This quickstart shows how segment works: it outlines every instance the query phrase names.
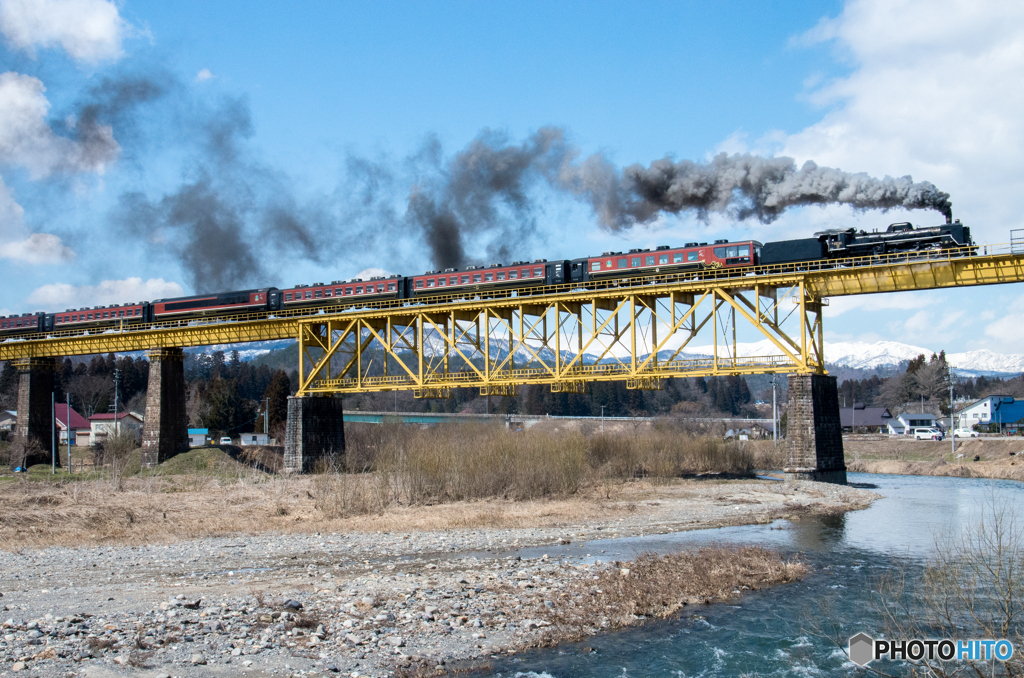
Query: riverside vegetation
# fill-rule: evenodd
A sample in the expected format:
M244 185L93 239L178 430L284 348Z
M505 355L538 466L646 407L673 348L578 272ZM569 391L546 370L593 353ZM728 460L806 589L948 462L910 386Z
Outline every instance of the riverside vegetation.
M347 426L347 453L326 459L316 474L281 475L279 449L198 448L144 471L131 441L114 441L80 474L50 476L48 467L6 478L0 501L0 579L6 631L0 646L0 669L18 666L44 678L96 664L116 672L145 666L179 676L213 676L245 669L248 675L436 675L485 665L489 657L678 614L684 608L742 596L744 592L799 579L804 565L762 548L714 546L623 562L605 550L617 537L749 523L864 507L875 496L863 489L807 483L774 483L753 478L752 469L778 467L782 453L768 441L735 443L690 434L667 423L647 428L628 426L605 435L592 431L512 431L492 426Z
M50 468L33 467L27 476L3 478L9 483L0 497L0 544L15 545L145 541L263 531L319 531L340 520L349 520L353 528L385 525L398 518L421 529L525 524L536 519L549 524L571 516L597 515L608 510L608 502L632 497L638 502L650 488L669 485L698 474L716 474L720 477L749 476L754 468L778 467L782 452L768 441L731 442L687 435L670 426L606 435L577 432L511 432L501 427L454 425L422 429L397 425L348 425L346 452L325 459L317 473L295 477L278 473L282 466L279 448L232 448L229 454L217 448L199 448L174 457L155 469L141 469L135 441L125 436L112 440L83 473L49 475Z

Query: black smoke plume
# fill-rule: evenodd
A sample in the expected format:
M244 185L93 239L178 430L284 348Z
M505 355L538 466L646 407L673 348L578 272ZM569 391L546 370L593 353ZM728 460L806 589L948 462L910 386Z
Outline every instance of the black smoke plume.
M657 160L646 167L636 164L620 170L601 153L583 157L578 147L567 141L564 129L544 127L520 143L511 143L505 135L486 129L453 157L444 161L438 142L432 138L408 164L415 167L413 186L408 195L405 221L420 231L436 268L463 267L470 253L486 240L486 255L500 260L512 256L525 256L525 247L536 234L539 203L534 191L543 186L589 204L602 228L616 233L650 223L663 214L691 213L705 222L713 212L739 220L755 219L768 224L792 206L843 204L859 209L933 209L947 216L952 212L949 196L928 182L914 183L911 177L877 179L863 173L853 174L807 162L799 169L792 158L719 154L708 162ZM372 163L350 164L350 171L383 173L380 165Z
M248 105L242 99L227 99L212 109L185 118L193 151L181 186L155 199L140 192L124 192L114 218L123 229L147 242L147 249L156 257L171 255L181 263L195 292L202 293L272 284L273 275L286 264L294 267L296 261L321 261L337 247L337 229L326 205L299 203L288 179L256 158L250 144L253 129Z

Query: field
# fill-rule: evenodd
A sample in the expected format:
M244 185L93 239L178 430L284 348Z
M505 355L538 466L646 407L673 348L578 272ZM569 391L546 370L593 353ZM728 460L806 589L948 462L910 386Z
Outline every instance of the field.
M955 455L949 439L942 441L926 441L878 436L845 436L843 441L847 465L850 471L913 475L931 475L998 478L1024 481L1024 438L1004 437L988 437L965 439L957 439Z

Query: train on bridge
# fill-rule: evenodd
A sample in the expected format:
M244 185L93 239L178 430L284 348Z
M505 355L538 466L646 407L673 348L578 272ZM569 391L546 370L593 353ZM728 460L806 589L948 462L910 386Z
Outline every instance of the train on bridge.
M0 317L0 337L61 330L92 329L251 312L271 312L285 309L398 299L445 294L480 293L495 289L536 287L697 271L775 265L775 272L810 262L973 247L969 228L957 221L934 227L916 228L909 222L894 223L884 231L837 229L820 232L809 238L763 243L754 240L691 242L679 247L661 246L654 249L635 249L569 260L549 261L544 259L431 271L419 275L380 277L299 285L286 289L272 287L123 304Z

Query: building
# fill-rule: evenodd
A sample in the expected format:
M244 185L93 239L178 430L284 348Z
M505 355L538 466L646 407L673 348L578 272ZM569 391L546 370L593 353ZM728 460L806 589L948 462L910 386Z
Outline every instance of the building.
M1020 423L1024 423L1024 400L1017 400L1011 396L997 395L990 395L968 405L957 413L957 428L971 429L975 426L997 426L1000 431L1016 432Z
M71 445L89 445L91 438L91 426L90 422L65 403L57 403L54 407L57 428L59 432L59 445L68 445L69 436Z
M203 428L188 428L189 447L200 447L205 446L208 442L209 429Z
M912 434L914 428L921 427L937 427L938 416L930 413L903 413L894 420L890 420L887 426L887 430L890 435L908 435Z
M865 431L869 433L878 433L886 431L893 418L887 407L866 407L864 403L856 403L851 407L840 407L840 414L841 424L843 432Z
M17 421L17 411L0 411L0 431L12 431L16 425Z
M115 425L115 413L96 414L89 418L91 428L90 445L100 444L106 440L107 436L117 432L125 433L131 431L141 438L143 425L143 420L137 415L129 412L117 413L117 421Z
M240 441L240 445L246 446L249 445L257 445L264 446L269 445L269 435L262 433L244 433L239 435Z

